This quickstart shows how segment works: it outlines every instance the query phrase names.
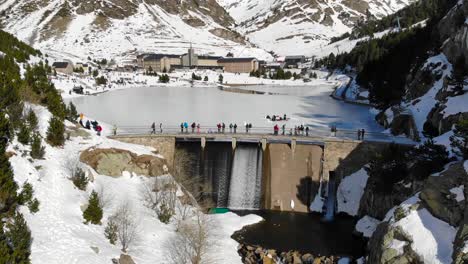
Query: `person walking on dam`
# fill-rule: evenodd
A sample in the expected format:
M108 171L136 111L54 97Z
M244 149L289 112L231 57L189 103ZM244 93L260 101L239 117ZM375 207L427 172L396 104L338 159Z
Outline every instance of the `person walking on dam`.
M152 134L156 134L156 126L154 121L151 126L151 130L152 128L151 133Z

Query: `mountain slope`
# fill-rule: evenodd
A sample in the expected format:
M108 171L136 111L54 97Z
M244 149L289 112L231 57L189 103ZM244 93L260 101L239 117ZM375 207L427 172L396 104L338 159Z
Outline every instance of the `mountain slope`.
M180 53L185 52L192 42L199 53L208 53L223 55L230 51L239 56L252 55L262 58L269 58L268 54L262 50L250 47L240 35L228 29L235 22L215 0L188 1L172 0L168 1L158 0L137 1L133 0L113 0L85 2L78 1L52 0L18 1L0 0L0 26L7 31L16 35L22 40L27 42L55 57L65 57L76 60L88 57L125 59L127 55L134 55L134 51L143 52L157 51L161 52Z
M281 0L217 0L237 22L236 30L244 34L253 43L282 55L289 54L299 54L320 55L319 49L328 43L332 37L337 36L350 31L355 24L367 17L379 18L391 14L417 0L388 0L384 1L370 0L295 0L291 1Z

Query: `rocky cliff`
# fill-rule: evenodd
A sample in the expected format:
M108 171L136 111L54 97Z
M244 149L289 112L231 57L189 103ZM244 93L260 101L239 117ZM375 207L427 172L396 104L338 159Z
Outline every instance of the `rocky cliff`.
M468 4L461 0L438 24L434 33L439 39L440 46L435 45L436 50L440 49L441 53L434 52L424 64L408 75L406 86L406 94L403 101L399 106L386 109L377 116L377 120L382 124L392 129L393 134L408 134L413 130L417 131L417 138L428 136L438 136L450 131L453 125L463 118L468 118L468 104L462 104L468 100L467 89L456 89L453 74L455 65L460 59L468 57L468 26L465 22L468 12ZM468 61L464 59L466 66L468 66ZM407 121L409 117L413 121Z

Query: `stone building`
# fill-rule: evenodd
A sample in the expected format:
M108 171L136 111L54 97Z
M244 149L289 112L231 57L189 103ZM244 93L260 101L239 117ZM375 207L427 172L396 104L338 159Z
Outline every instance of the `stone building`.
M199 56L198 57L198 67L201 68L220 69L222 69L222 66L220 66L217 61L223 58L219 56L213 56L201 55Z
M54 62L52 65L53 70L54 70L58 73L69 74L73 73L74 67L73 69L73 64L70 62Z
M142 68L145 70L151 70L157 72L170 71L174 67L180 67L181 61L180 55L168 54L142 54L137 56L137 63L138 67Z
M285 62L285 66L291 68L295 68L299 65L297 64L304 63L305 61L305 56L301 55L296 55L298 56L286 56L284 62Z
M222 58L218 60L218 65L224 67L225 72L240 73L249 73L253 71L257 71L259 68L259 64L257 59L253 58Z
M187 68L193 68L197 66L198 66L198 56L195 52L193 48L189 48L188 51L188 53L182 55L181 57L182 67Z

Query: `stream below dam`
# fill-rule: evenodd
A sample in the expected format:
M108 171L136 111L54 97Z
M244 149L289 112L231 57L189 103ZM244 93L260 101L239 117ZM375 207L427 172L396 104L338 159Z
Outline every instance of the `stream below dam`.
M304 253L310 253L314 255L329 256L348 256L354 258L358 258L364 255L367 240L353 234L356 219L352 217L344 215L336 215L333 221L329 222L322 221L323 215L315 213L284 212L274 211L260 210L258 211L233 211L239 215L254 214L260 215L265 220L253 225L247 226L233 234L232 238L242 244L253 245L257 245L267 249L274 249L278 252L297 251Z

